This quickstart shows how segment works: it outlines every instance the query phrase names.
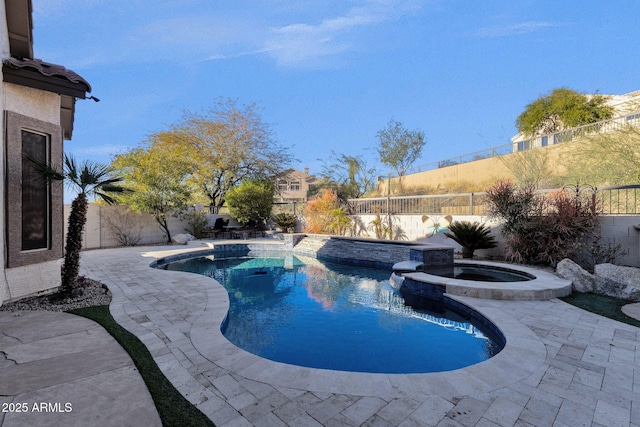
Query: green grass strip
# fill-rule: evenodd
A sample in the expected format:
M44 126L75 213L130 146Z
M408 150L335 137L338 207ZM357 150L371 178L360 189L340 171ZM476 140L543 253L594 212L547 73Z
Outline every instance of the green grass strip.
M145 345L135 336L118 324L110 314L108 306L98 306L71 310L70 313L88 318L98 323L113 336L116 340L129 354L145 382L155 404L164 427L172 427L176 426L187 427L216 426L213 422L181 395L159 369Z
M635 326L640 328L640 321L630 317L622 312L621 307L635 301L630 301L607 296L588 293L581 293L575 292L570 295L561 299L570 304L605 317Z

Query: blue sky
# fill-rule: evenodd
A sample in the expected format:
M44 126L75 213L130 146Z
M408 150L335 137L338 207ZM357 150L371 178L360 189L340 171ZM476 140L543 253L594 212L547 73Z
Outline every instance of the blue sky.
M418 165L507 143L516 132L514 121L528 103L558 87L568 87L585 93L622 94L640 89L638 43L640 39L640 1L515 1L325 0L321 1L253 0L218 1L202 0L34 0L34 51L37 58L66 66L87 79L100 103L78 100L73 140L66 142L66 152L107 163L113 155L138 145L149 135L180 121L184 111L204 112L220 97L236 99L240 104L259 103L279 143L292 147L293 167L319 172L330 151L349 155L364 155L372 165L376 163L376 134L392 118L425 133L427 142ZM380 175L388 173L381 165Z

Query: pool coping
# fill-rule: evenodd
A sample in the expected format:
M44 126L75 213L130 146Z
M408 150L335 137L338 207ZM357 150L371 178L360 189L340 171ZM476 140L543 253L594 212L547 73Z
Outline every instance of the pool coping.
M316 392L348 394L364 396L375 396L386 399L398 397L439 395L450 397L462 394L489 392L530 376L543 364L546 357L546 349L541 340L528 328L502 311L487 300L447 294L446 296L478 312L496 326L505 338L505 346L498 354L483 362L455 370L429 373L391 374L340 371L291 365L262 358L239 348L225 338L220 328L226 317L229 305L227 290L215 279L207 277L212 285L205 288L209 302L206 309L195 322L190 333L191 342L198 352L221 368L231 371L247 379L279 386ZM197 251L181 252L159 258L163 262L212 254L211 249ZM149 266L154 266L159 260L153 260ZM194 274L173 271L179 274ZM506 369L510 375L503 375Z
M514 270L526 273L536 277L531 280L515 282L496 282L463 280L433 275L423 272L405 273L401 275L415 281L445 287L445 292L450 295L464 296L485 299L530 301L537 300L544 300L563 297L572 293L572 284L570 280L563 279L543 270L519 265L515 266L511 264L488 261L466 260L455 260L453 264L482 265Z

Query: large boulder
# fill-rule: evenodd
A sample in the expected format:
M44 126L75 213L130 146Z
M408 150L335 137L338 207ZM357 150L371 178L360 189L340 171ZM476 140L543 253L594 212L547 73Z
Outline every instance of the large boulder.
M177 234L172 236L172 242L175 244L184 245L188 244L186 243L195 239L195 237L189 234Z
M608 263L606 264L599 264L595 266L596 288L595 292L616 297L618 298L636 301L640 301L640 268L620 266Z
M591 274L570 259L564 259L558 263L556 269L556 274L565 279L570 280L574 291L583 293L590 292L594 292L596 288L596 278Z

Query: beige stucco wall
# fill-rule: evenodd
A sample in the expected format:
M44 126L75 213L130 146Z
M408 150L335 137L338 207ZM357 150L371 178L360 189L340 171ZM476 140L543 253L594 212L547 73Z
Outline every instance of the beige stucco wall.
M60 285L60 260L47 262L14 268L4 268L4 273L0 278L0 302L16 300L27 296L51 291ZM59 125L60 119L60 97L56 94L7 83L1 83L0 88L0 104L3 111L12 111L50 123ZM6 235L5 225L6 197L1 197L0 202L0 220L3 225L0 232L0 239L5 243ZM5 29L2 43L7 43L1 47L4 57L8 54L8 41L4 39L6 35L6 23L2 22ZM3 153L6 149L6 143L4 129L4 114L0 114L0 122L3 138ZM0 163L0 172L2 176L6 175L5 155ZM2 245L2 258L5 266L6 262L5 245ZM3 186L3 194L7 193Z
M13 111L20 114L60 126L60 96L54 93L8 83L3 83L3 96L4 110Z

